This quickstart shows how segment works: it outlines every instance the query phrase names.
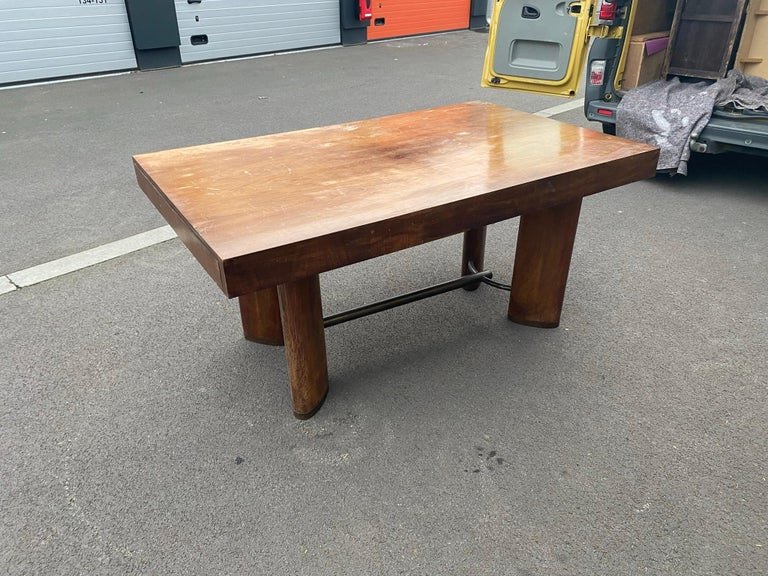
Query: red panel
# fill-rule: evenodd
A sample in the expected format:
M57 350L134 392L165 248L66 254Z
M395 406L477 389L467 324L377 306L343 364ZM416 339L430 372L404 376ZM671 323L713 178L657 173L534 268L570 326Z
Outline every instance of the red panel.
M374 0L372 8L373 15L368 32L368 39L371 40L469 28L470 0Z

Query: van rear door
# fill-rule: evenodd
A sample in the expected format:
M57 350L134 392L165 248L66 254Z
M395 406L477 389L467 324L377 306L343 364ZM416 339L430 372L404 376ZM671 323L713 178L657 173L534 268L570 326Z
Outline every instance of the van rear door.
M600 0L496 0L489 30L488 46L485 58L482 85L488 87L501 87L569 97L575 95L584 65L589 40L590 24L595 6Z

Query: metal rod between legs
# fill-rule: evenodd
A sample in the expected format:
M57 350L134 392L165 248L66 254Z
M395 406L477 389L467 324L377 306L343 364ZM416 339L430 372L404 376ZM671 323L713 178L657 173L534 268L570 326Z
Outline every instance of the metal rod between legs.
M485 278L492 278L492 271L483 271L465 275L460 278L408 293L397 296L357 308L352 309L328 316L324 318L324 327L327 328L332 326L414 302L461 288L469 284L475 283Z
M512 290L510 285L501 283L491 280L492 274L482 278L481 279L482 282L492 287L503 290L508 292ZM470 272L475 273L477 272L472 262L468 260L467 267Z

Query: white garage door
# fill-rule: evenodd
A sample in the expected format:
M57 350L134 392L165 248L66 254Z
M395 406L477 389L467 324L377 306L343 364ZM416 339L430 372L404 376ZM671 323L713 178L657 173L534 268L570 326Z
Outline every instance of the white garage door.
M189 62L254 54L340 43L340 12L338 0L203 0L191 3L187 0L175 0L181 43L180 49L182 62Z
M136 68L136 62L124 0L27 0L20 2L0 0L0 84L55 77Z

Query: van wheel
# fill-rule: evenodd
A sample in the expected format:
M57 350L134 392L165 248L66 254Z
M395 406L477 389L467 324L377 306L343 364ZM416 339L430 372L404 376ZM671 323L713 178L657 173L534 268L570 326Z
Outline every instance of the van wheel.
M604 134L612 135L616 136L616 125L611 123L602 123L602 130Z

